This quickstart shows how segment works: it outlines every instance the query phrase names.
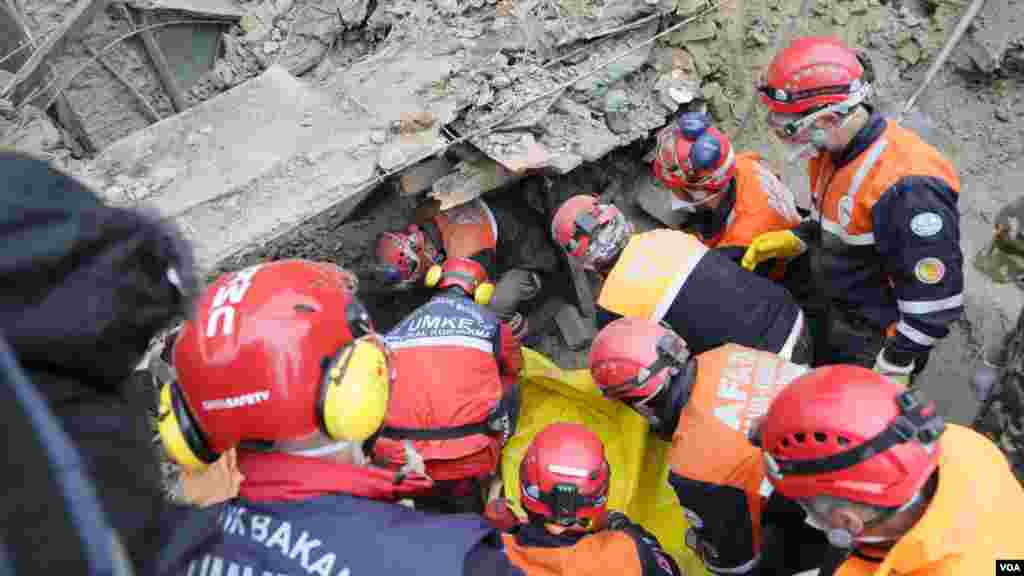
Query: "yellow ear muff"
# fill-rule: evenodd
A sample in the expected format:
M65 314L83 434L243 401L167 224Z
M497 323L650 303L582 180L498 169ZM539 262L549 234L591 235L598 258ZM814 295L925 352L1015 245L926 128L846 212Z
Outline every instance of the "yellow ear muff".
M426 275L424 280L426 287L432 288L436 286L440 281L442 277L442 267L436 264L431 266Z
M182 429L174 409L170 383L165 383L161 388L158 415L158 430L162 444L169 457L188 471L199 471L205 469L207 465L196 453L191 447Z
M361 338L344 348L330 368L325 380L323 395L323 424L327 435L333 439L362 442L374 434L383 424L389 398L390 379L385 353L379 345L369 339Z
M483 282L474 291L474 300L478 305L485 306L489 303L495 290L495 285L489 282Z

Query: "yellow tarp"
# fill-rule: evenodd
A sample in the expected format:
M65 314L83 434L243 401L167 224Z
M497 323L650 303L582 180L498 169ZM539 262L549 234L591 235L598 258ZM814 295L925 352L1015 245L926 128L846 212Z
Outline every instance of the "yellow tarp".
M581 423L597 434L603 441L612 472L608 508L621 511L656 535L664 548L672 555L689 576L708 575L699 559L683 542L688 525L674 493L667 481L668 467L665 455L668 445L651 433L645 420L623 404L605 399L593 383L588 370L562 370L546 357L532 350L523 348L525 364L522 376L522 405L517 432L503 450L501 467L506 496L520 513L518 474L519 464L530 441L547 424L559 421Z

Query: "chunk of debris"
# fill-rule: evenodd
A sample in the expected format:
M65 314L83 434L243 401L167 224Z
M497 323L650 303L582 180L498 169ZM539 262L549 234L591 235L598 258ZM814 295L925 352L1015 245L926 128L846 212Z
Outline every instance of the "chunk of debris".
M596 327L593 319L585 318L581 315L577 307L566 303L555 315L555 321L568 348L575 351L582 350L596 337Z
M636 203L648 214L666 226L672 228L678 228L686 222L687 216L686 212L682 210L673 210L672 205L673 194L653 175L651 170L645 170L638 176L633 185L635 189L632 193Z
M234 89L151 126L111 145L88 167L89 176L107 201L117 204L141 204L176 222L193 245L198 263L207 269L234 253L270 239L330 207L346 215L369 193L376 167L375 150L366 151L370 118L340 109L333 95L311 88L276 65L258 77ZM310 124L304 120L314 113L318 121Z
M488 192L502 187L520 179L524 174L512 172L493 160L488 158L474 163L461 162L452 173L441 178L433 184L432 191L429 196L441 201L441 210L446 210L470 201Z
M435 182L452 171L453 167L451 163L443 157L437 158L436 157L424 161L405 170L399 179L399 184L402 195L411 196L417 195L431 188Z
M26 152L38 154L45 154L56 150L63 145L63 139L61 133L47 114L33 106L24 106L20 114L11 120L0 117L0 145L15 148Z

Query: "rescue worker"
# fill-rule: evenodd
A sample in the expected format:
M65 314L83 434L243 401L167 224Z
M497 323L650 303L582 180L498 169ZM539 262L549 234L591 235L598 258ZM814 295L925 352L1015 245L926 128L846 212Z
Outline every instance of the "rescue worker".
M528 576L579 576L612 574L626 576L680 576L681 572L673 558L663 550L656 537L622 513L607 510L611 471L601 440L585 426L575 423L560 422L550 424L538 433L531 442L520 465L520 500L529 520L502 535L506 552L512 563Z
M110 530L85 535L89 542L68 542L68 532L51 532L54 521L15 522L26 517L12 510L33 500L18 496L26 491L51 489L65 474L56 470L43 483L27 472L17 490L5 490L10 506L2 518L19 533L6 544L35 543L29 553L48 559L48 573L84 574L89 557L80 555L81 544L93 545L106 538L124 546L135 574L150 574L166 530L163 515L167 506L160 491L161 478L146 412L151 403L151 388L135 386L130 376L145 352L150 339L188 309L197 285L190 248L171 224L139 210L105 205L94 191L40 159L14 152L0 151L0 269L0 328L28 380L36 388L81 457L81 472L91 479ZM82 490L82 511L88 496L82 484L70 479L61 490ZM59 514L61 505L53 507L28 510L30 516ZM11 462L26 457L27 443L20 450L5 453ZM76 458L60 455L57 465L73 469ZM76 520L76 531L95 523ZM8 436L16 429L4 419ZM110 549L110 540L98 543Z
M509 327L485 307L493 288L482 265L475 260L451 257L428 271L425 282L440 291L399 323L386 336L393 374L391 384L393 397L372 454L392 467L413 464L421 457L434 484L422 502L428 502L430 495L443 510L460 509L467 501L471 510L482 511L484 485L497 472L501 448L515 432L519 406L518 375L523 365L521 346Z
M552 224L552 238L584 267L605 277L597 301L598 328L621 316L636 317L667 324L684 339L696 354L730 342L776 353L797 363L810 361L810 339L805 326L803 313L785 288L763 277L747 272L723 255L706 247L694 236L680 231L660 229L634 235L630 224L620 210L611 204L600 204L594 196L577 195L564 202L555 213Z
M478 517L428 515L393 502L430 482L414 472L397 482L394 473L369 464L363 444L380 428L389 399L388 368L385 346L374 333L366 311L352 293L350 275L332 264L288 260L259 265L218 278L199 302L193 319L185 324L175 343L174 362L179 377L162 388L160 432L163 444L173 458L190 469L201 468L232 447L237 448L238 466L244 475L239 498L208 509L181 509L176 523L212 513L217 521L192 534L192 544L185 561L163 565L162 574L465 574L519 574L496 544L493 530Z
M766 259L795 257L811 246L816 290L823 300L826 317L815 364L852 363L872 368L905 384L925 367L931 348L946 335L963 310L962 254L959 246L958 175L952 164L917 135L884 118L867 101L874 79L869 63L853 50L829 37L801 37L793 41L772 59L759 92L769 111L768 123L783 143L808 160L813 205L811 217L795 230L769 232L752 241L742 263L749 270Z
M986 350L982 365L978 367L972 381L972 388L981 407L972 426L992 439L1006 454L1019 480L1024 484L1024 310L1013 328L994 349ZM993 241L975 260L976 267L996 283L1003 284L1012 282L1024 291L1024 196L1003 207L996 218Z
M510 264L498 281L489 308L512 328L514 334L521 340L528 334L528 321L518 309L520 305L533 299L541 289L540 271L551 271L557 267L555 256L531 236L531 231L523 218L507 209L499 212L502 225L499 232L499 219L483 199L478 198L445 211L430 210L431 205L427 204L427 213L436 212L429 218L423 218L420 224L409 224L405 230L387 232L378 237L376 245L377 264L384 283L410 288L421 282L430 266L443 263L446 258L470 258L481 264L490 278L498 278L499 260Z
M1005 458L991 442L971 429L943 422L933 403L925 400L919 390L907 388L877 373L853 364L820 368L793 381L776 397L758 428L766 472L775 490L796 501L806 510L808 523L826 533L832 545L850 554L836 559L836 576L913 574L914 576L991 574L997 559L1024 559L1024 542L1016 528L1024 511L1024 491L1011 474Z
M683 338L654 322L636 318L621 318L599 331L592 345L588 361L594 382L606 398L622 401L648 420L654 433L672 445L668 454L670 468L669 479L691 526L686 542L703 560L707 569L716 574L776 574L814 558L811 542L802 541L792 556L777 543L766 547L762 522L772 491L764 476L760 451L747 440L753 424L767 409L770 402L788 383L809 369L770 353L732 344L728 344L693 356ZM782 502L772 502L772 514L778 522L800 525L804 521L799 509ZM761 552L777 554L762 564Z
M707 115L698 111L681 114L676 125L670 125L659 134L653 169L657 179L672 191L672 210L693 210L694 214L688 219L701 242L710 248L719 248L738 264L741 260L747 247L754 238L766 232L790 229L801 223L794 196L770 170L757 153L735 153L729 139L712 125ZM775 268L769 263L766 268Z

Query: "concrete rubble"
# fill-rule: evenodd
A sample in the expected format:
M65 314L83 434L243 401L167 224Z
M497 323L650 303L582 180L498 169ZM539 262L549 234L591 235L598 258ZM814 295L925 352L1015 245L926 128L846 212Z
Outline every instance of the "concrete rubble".
M339 107L330 94L309 87L277 65L251 81L172 118L156 124L108 147L82 174L110 202L121 205L140 205L176 222L195 247L198 264L206 270L241 250L266 241L329 208L352 211L371 190L375 175L376 147L370 143L371 127L364 116Z
M542 218L572 193L602 194L614 183L614 199L640 228L681 225L686 214L671 211L668 191L650 175L654 134L682 110L705 109L731 137L751 104L755 82L780 34L832 34L868 52L877 66L880 107L889 111L923 72L957 22L966 3L958 0L818 0L800 17L796 0L721 1L707 15L652 43L648 38L707 7L705 0L129 0L130 5L162 21L213 19L220 30L215 63L187 91L188 109L178 115L138 37L112 46L103 56L157 112L150 115L104 65L88 64L90 55L130 30L113 4L51 57L56 77L79 73L64 89L100 154L93 159L74 145L75 136L48 112L0 100L0 141L44 155L90 180L113 202L144 205L177 222L196 243L201 264L209 270L289 253L309 253L347 263L364 259L370 228L406 221L399 208L377 206L372 227L362 216L346 221L360 203L371 197L412 207L431 197L447 208L483 195L521 194ZM989 0L953 55L954 67L1003 79L1024 70L1024 0ZM761 153L807 206L806 176L782 162L782 153L756 111L733 145ZM21 0L26 26L38 40L60 26L63 13L80 0ZM585 345L587 312L563 301L543 314L572 346ZM1004 103L989 115L1008 130L1019 124L1022 112L1010 85ZM957 159L959 141L928 139ZM967 177L981 161L967 158L960 166Z

